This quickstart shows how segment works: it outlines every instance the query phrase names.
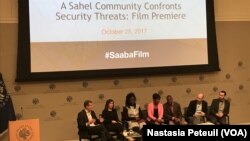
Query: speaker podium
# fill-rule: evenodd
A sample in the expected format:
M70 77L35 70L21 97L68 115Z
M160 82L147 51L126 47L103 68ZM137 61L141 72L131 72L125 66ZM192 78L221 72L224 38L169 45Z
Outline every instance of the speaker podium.
M13 121L9 121L9 141L40 141L40 134L39 119L29 119L25 120L21 120Z

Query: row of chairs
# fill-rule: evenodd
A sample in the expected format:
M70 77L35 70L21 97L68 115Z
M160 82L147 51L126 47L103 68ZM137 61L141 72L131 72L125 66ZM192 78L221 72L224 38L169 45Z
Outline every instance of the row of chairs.
M98 135L90 135L86 138L91 141L92 141L100 139ZM188 121L187 112L188 107L184 107L184 111L183 118L187 121ZM147 118L147 110L145 109L143 110L142 111L143 119L146 120ZM207 116L204 116L204 119L202 120L203 122L204 123L210 120L209 119ZM226 117L227 124L229 125L230 123L230 118L228 114ZM124 127L128 126L126 124L126 120L125 122L122 118L122 123ZM116 133L114 132L109 132L112 137L116 136ZM207 115L209 115L210 107L209 105L208 107L208 111ZM81 137L79 140L82 141ZM121 114L122 115L123 115L122 111ZM191 124L190 122L189 124Z

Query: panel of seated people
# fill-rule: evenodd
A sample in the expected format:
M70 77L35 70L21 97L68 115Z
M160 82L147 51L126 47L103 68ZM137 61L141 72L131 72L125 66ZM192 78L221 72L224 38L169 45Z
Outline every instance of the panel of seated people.
M130 137L137 138L141 138L142 129L144 125L148 124L153 125L198 125L229 124L229 116L230 102L225 99L226 93L224 90L219 93L219 98L213 99L211 104L209 108L207 103L204 99L204 94L202 93L197 94L197 96L194 100L190 100L188 107L184 107L184 114L182 114L181 107L179 103L175 101L171 95L168 95L164 104L161 101L161 96L157 93L152 94L152 101L147 105L147 109L142 110L140 106L136 101L136 97L134 93L128 93L125 99L125 106L123 106L121 113L122 118L119 120L117 111L114 107L115 103L113 99L108 99L101 114L97 117L93 110L94 104L91 100L86 100L84 103L84 108L79 112L77 117L78 129L79 140L84 139L95 140L96 138L100 139L104 141L121 140Z

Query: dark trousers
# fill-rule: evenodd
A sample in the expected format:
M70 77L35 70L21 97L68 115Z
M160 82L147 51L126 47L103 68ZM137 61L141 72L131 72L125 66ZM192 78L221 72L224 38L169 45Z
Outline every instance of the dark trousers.
M123 136L122 135L123 129L123 125L120 123L113 123L111 124L105 124L105 126L108 131L115 132L117 136L117 138L121 139Z
M96 134L94 135L99 135L102 141L106 141L111 139L111 137L109 133L103 125L97 125L95 126L89 126L88 125L87 130L89 134L89 135Z
M105 124L106 129L109 131L120 133L123 132L123 125L120 123L115 123L111 124Z
M210 116L210 121L214 124L222 124L223 125L228 124L227 121L226 116L220 117L222 118L215 116Z

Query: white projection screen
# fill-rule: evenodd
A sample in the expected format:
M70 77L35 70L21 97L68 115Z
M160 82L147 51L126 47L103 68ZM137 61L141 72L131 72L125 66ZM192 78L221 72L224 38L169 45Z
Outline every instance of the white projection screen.
M216 42L213 0L111 0L24 0L19 2L19 44L18 48L17 81L47 80L62 79L80 79L94 77L103 77L160 74L195 72L219 71L219 67Z

